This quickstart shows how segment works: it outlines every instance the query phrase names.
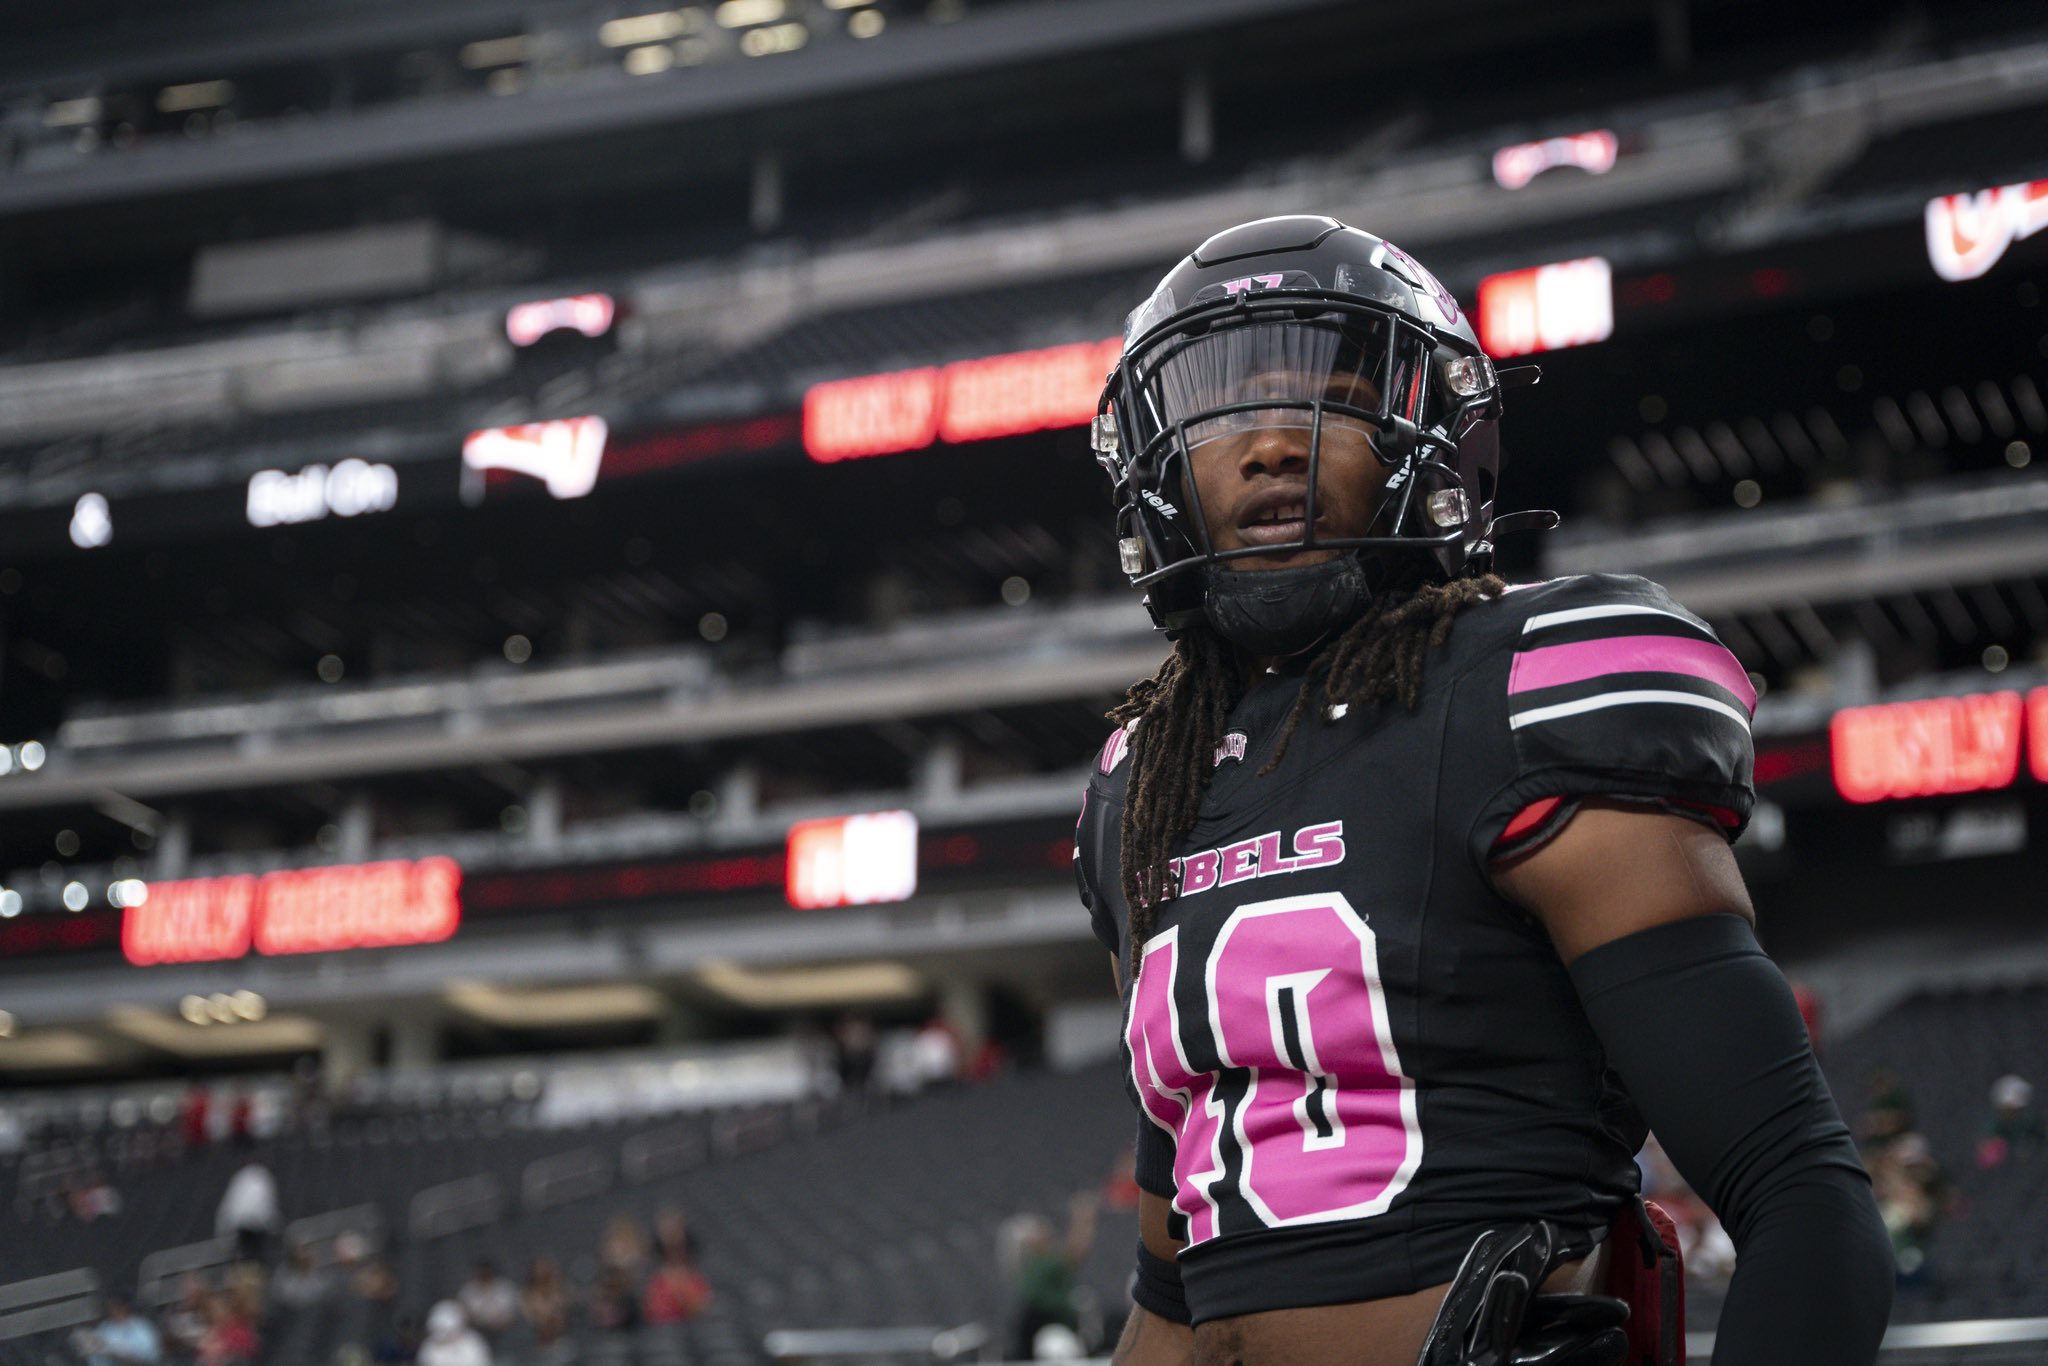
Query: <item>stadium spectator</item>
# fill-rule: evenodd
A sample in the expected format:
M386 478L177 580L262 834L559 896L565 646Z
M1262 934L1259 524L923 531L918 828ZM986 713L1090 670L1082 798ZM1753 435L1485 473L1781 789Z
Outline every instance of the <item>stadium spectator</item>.
M1141 1190L1135 1179L1135 1146L1127 1143L1120 1149L1116 1163L1102 1188L1102 1202L1107 1208L1117 1211L1131 1211L1138 1209L1141 1199Z
M693 1265L684 1251L664 1251L661 1261L650 1275L642 1294L642 1313L644 1321L650 1324L674 1324L695 1317L710 1301L712 1292L707 1280Z
M916 1089L926 1089L951 1085L959 1081L962 1073L962 1047L956 1031L942 1014L934 1014L915 1034L910 1048Z
M848 1012L840 1017L833 1028L833 1041L837 1071L841 1082L847 1093L855 1095L865 1094L874 1072L877 1048L877 1037L872 1019L861 1012Z
M361 1324L363 1342L380 1361L404 1359L396 1353L404 1336L398 1313L398 1284L389 1264L380 1257L362 1261L351 1278L350 1296L362 1305Z
M81 1223L90 1223L101 1218L110 1218L120 1213L123 1203L118 1192L100 1169L94 1167L76 1183L67 1183L65 1188L67 1204L72 1217Z
M260 1359L260 1341L251 1318L233 1296L223 1293L207 1295L205 1302L206 1329L199 1341L195 1358L196 1366L256 1366Z
M1052 1223L1041 1215L1025 1215L1017 1222L1019 1249L1013 1288L1013 1331L1009 1355L1016 1360L1038 1359L1040 1337L1051 1327L1064 1328L1069 1335L1079 1328L1079 1307L1075 1299L1076 1273L1094 1243L1098 1202L1094 1193L1076 1194L1070 1202L1065 1240L1056 1242Z
M339 1288L339 1276L333 1268L317 1265L310 1246L297 1241L288 1250L286 1260L270 1281L270 1295L276 1307L288 1313L298 1314L325 1304L334 1298Z
M416 1358L417 1366L491 1366L492 1357L491 1349L484 1337L467 1324L462 1306L455 1301L443 1300L434 1305L428 1315L424 1340L419 1345Z
M519 1293L513 1284L499 1273L494 1263L488 1259L479 1259L474 1266L472 1276L457 1291L456 1298L470 1326L494 1346L519 1317ZM429 1335L431 1339L432 1327L430 1314Z
M618 1215L609 1222L600 1242L599 1261L602 1270L620 1272L629 1285L637 1282L647 1269L649 1260L645 1238L640 1224L628 1215Z
M208 1327L208 1292L204 1283L197 1275L188 1273L181 1282L177 1302L164 1316L164 1334L173 1353L181 1360L188 1360L196 1354Z
M657 1212L654 1222L654 1253L658 1261L675 1255L686 1261L694 1261L698 1251L694 1237L681 1210L673 1206L665 1206Z
M2032 1087L2028 1081L2014 1073L1997 1078L1991 1089L1990 1107L1977 1148L1977 1159L1980 1169L1996 1168L2014 1153L2027 1155L2038 1149L2043 1142L2044 1132L2042 1117L2032 1107Z
M1916 1121L1916 1113L1910 1095L1889 1068L1881 1067L1872 1070L1868 1079L1869 1100L1859 1124L1859 1137L1866 1143L1886 1143L1914 1129Z
M559 1265L554 1258L543 1256L532 1260L520 1299L521 1313L534 1334L537 1344L546 1347L558 1342L567 1331L570 1303Z
M119 1295L109 1295L105 1302L105 1319L96 1327L79 1335L73 1346L85 1358L86 1366L154 1366L163 1359L161 1338L156 1328L147 1318L134 1314L128 1302Z
M247 1260L261 1260L275 1231L281 1226L282 1218L275 1179L267 1167L252 1155L231 1177L217 1209L215 1225L217 1236L235 1239L238 1257Z
M180 1124L182 1136L187 1147L192 1148L202 1147L210 1140L210 1098L205 1088L195 1086L186 1092L180 1115Z
M638 1327L640 1320L639 1306L633 1291L633 1282L623 1270L613 1266L603 1272L593 1292L588 1311L589 1326L600 1334L624 1333Z
M1908 1131L1880 1148L1870 1170L1881 1217L1892 1239L1897 1278L1901 1287L1923 1286L1934 1280L1929 1253L1940 1220L1955 1210L1956 1197L1923 1135Z

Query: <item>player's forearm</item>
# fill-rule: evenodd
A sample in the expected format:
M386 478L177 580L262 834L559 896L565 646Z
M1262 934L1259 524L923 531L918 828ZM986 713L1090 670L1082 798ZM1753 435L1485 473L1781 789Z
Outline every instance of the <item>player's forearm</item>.
M1737 1249L1737 1268L1716 1329L1715 1366L1747 1366L1754 1363L1872 1360L1889 1314L1894 1275L1891 1244L1867 1189L1824 1173L1774 1189L1763 1212L1751 1221Z
M1191 1327L1170 1322L1138 1306L1134 1306L1113 1355L1113 1366L1182 1366L1191 1356L1193 1345L1193 1333Z
M1892 1289L1891 1259L1866 1176L1818 1068L1789 989L1742 922L1733 916L1706 916L1641 932L1590 951L1573 964L1572 974L1601 1045L1679 1170L1719 1215L1738 1251L1738 1275L1720 1331L1715 1362L1753 1366L1809 1366L1818 1359L1847 1366L1872 1362L1888 1316Z

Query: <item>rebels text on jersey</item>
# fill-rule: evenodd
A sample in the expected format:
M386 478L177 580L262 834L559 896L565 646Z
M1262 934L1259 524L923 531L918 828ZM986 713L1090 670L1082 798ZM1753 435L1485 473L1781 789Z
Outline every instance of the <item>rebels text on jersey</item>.
M1199 817L1176 862L1182 893L1158 909L1135 984L1126 989L1124 1047L1139 1120L1139 1184L1172 1201L1188 1303L1195 1321L1260 1310L1391 1297L1449 1280L1474 1236L1503 1220L1550 1218L1580 1252L1591 1247L1634 1187L1643 1123L1610 1073L1545 931L1492 888L1490 860L1547 839L1588 796L1654 802L1738 834L1751 806L1750 680L1704 624L1645 579L1584 575L1523 588L1466 609L1428 662L1419 706L1305 719L1277 770L1261 778L1301 679L1284 673L1261 677L1233 713ZM1129 738L1121 730L1102 747L1077 830L1077 871L1099 940L1128 960L1118 849Z

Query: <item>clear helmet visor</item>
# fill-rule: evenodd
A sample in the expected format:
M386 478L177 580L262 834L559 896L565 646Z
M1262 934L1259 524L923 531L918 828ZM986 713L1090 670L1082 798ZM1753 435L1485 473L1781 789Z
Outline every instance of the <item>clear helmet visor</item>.
M1146 348L1151 354L1135 358L1141 412L1135 415L1144 440L1174 429L1183 431L1187 451L1263 429L1315 430L1319 421L1323 439L1372 438L1385 428L1392 409L1388 397L1409 390L1408 368L1391 352L1384 323L1327 317L1254 320L1197 334L1168 337Z

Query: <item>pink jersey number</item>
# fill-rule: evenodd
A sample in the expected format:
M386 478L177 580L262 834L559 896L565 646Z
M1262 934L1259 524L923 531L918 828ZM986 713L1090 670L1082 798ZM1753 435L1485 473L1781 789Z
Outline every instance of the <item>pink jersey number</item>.
M1173 1000L1172 985L1179 956L1177 926L1158 935L1146 945L1143 965L1134 987L1126 1033L1137 1081L1137 1093L1148 1117L1177 1140L1174 1174L1177 1192L1174 1204L1189 1218L1190 1242L1203 1241L1216 1233L1217 1206L1208 1188L1223 1173L1221 1106L1212 1095L1216 1074L1195 1072L1183 1052L1178 1011Z
M1129 1040L1146 1113L1178 1137L1175 1204L1189 1215L1189 1242L1200 1242L1217 1232L1216 1203L1210 1189L1224 1168L1224 1143L1241 1153L1241 1196L1263 1225L1271 1227L1365 1217L1383 1212L1406 1185L1420 1162L1422 1147L1412 1082L1404 1074L1393 1044L1372 931L1341 895L1327 892L1247 904L1231 912L1203 969L1210 1037L1223 1064L1249 1074L1245 1096L1230 1115L1215 1094L1216 1073L1195 1074L1187 1062L1169 985L1178 960L1177 927L1150 943L1132 1006Z

